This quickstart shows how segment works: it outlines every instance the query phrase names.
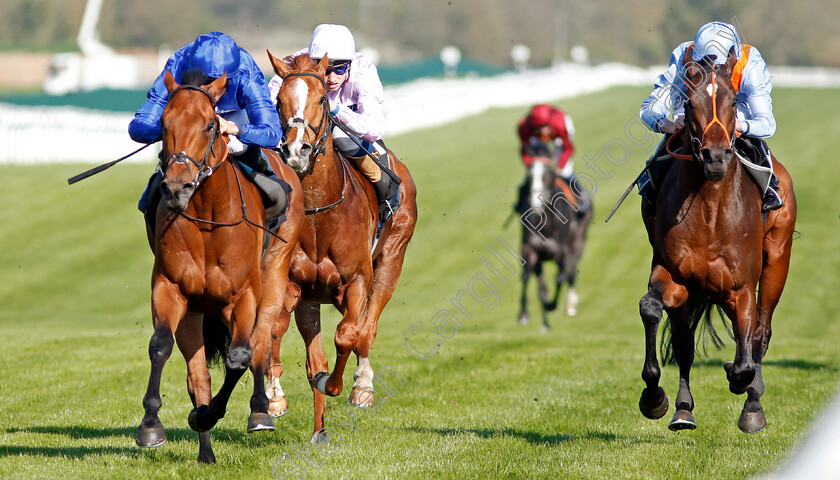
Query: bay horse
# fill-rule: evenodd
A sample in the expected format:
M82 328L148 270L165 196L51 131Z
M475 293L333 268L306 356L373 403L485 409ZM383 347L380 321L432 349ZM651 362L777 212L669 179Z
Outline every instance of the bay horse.
M299 175L303 187L306 216L289 272L290 282L287 292L286 311L274 330L275 338L282 339L293 311L307 350L306 370L314 396L314 425L313 442L329 441L324 431L325 395L336 396L342 393L344 370L351 353L355 353L359 362L354 374L355 382L348 402L361 407L372 407L374 402L373 373L369 358L381 313L392 295L400 275L407 246L412 237L417 219L416 188L408 169L389 151L392 169L401 180L400 191L401 206L384 228L378 241L372 250L378 219L377 201L371 183L333 148L332 125L324 80L328 63L327 55L317 62L305 54L284 61L267 52L275 72L284 80L277 95L277 107L286 136L280 150L286 161ZM336 361L331 374L321 344L320 304L333 304L343 315L335 330ZM271 399L272 405L286 403L278 384L282 371L277 340L272 351L272 369L268 372L270 392L278 393Z
M216 101L224 94L226 75L202 86L203 80L178 84L169 71L163 77L170 96L161 118L163 137L161 169L165 178L161 185L162 200L157 206L152 246L155 258L152 276L152 308L154 331L149 344L151 371L143 402L145 413L135 441L142 447L158 447L166 441L166 433L157 413L161 407L160 382L163 368L172 351L174 339L187 363L187 388L194 407L188 417L189 426L199 433L199 463L215 463L209 431L225 413L227 402L237 382L249 366L255 371L255 379L248 430L273 429L263 379L270 356L272 323L282 308L288 277L287 272L303 219L303 201L299 182L295 174L272 153L273 170L292 186L286 220L277 231L261 261L266 222L263 201L258 190L231 161L215 112ZM211 398L210 374L206 362L215 355L224 356L225 380L218 393Z
M520 209L524 211L520 219L523 225L521 255L525 262L522 275L521 306L519 317L519 324L527 324L530 318L527 308L527 288L531 275L536 274L538 282L538 290L542 307L543 333L551 329L548 320L548 312L555 310L564 284L568 285L566 296L565 312L571 316L576 315L578 307L578 296L575 289L578 264L583 252L587 229L592 217L592 209L588 210L582 217L578 217L579 202L553 167L552 157L546 145L545 149L537 149L545 155L535 155L529 167L527 179L522 193L524 198L520 199ZM554 262L557 267L553 299L549 300L543 269L544 262Z
M788 273L797 207L790 174L776 159L772 159L785 207L770 212L763 221L761 207L761 193L746 171L735 148L736 92L730 79L736 60L734 48L723 65L717 67L708 57L699 64L693 62L689 50L684 57L686 83L689 87L685 104L686 125L683 144L689 146L690 156L669 152L675 159L658 194L654 217L643 207L643 218L653 249L653 259L647 294L640 300L640 312L645 330L645 358L642 377L646 385L639 402L640 411L649 419L661 418L669 409L668 397L659 385L660 371L656 355L656 335L663 308L668 314L671 334L663 336L663 356L669 343L679 369L680 378L675 413L669 425L670 430L694 429L697 425L693 416L694 401L690 391L689 375L695 353L695 332L703 316L712 334L709 312L712 306L718 306L731 321L736 347L734 361L724 365L731 393L747 395L738 423L741 430L752 434L766 427L766 419L759 400L765 389L760 365L769 346L772 315L781 295Z

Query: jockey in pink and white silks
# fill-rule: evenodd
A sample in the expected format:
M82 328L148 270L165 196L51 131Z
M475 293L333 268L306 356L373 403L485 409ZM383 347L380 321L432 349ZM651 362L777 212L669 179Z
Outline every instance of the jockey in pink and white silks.
M650 204L654 204L658 188L670 168L671 160L658 160L664 156L665 139L684 125L684 112L683 107L686 94L685 66L683 60L687 50L691 49L691 59L699 64L706 55L718 65L725 64L730 49L734 49L738 60L732 74L732 81L737 94L737 109L735 130L743 141L738 141L736 145L740 152L759 166L769 169L769 181L756 179L763 194L763 211L774 210L785 205L778 193L778 181L773 173L769 150L763 139L772 136L776 129L776 122L773 114L771 97L772 83L766 64L757 48L742 43L733 25L721 22L712 22L704 25L699 29L693 42L683 42L671 54L668 69L656 79L652 93L642 103L639 115L644 124L653 132L666 134L647 166L647 175L643 175L638 182L640 195Z
M376 155L382 165L389 165L388 156L382 140L385 124L385 118L383 109L384 91L375 65L362 54L356 51L353 35L345 25L321 24L314 30L309 47L296 52L292 57L307 53L318 62L325 55L330 59L324 80L332 116L342 128L333 129L333 143L338 150L351 159L373 184L379 206L379 221L383 226L399 207L399 184L383 171L369 155ZM271 97L275 103L283 79L275 75L269 82ZM349 137L344 130L348 131L355 139Z

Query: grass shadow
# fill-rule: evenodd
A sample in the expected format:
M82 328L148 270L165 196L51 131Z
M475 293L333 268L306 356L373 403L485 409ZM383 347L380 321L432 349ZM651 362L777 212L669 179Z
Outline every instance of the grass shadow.
M794 369L805 371L816 371L820 370L837 371L839 367L822 362L812 362L804 360L794 359L782 359L780 360L766 360L762 362L762 366L766 367L770 366L774 367ZM719 367L722 369L725 362L732 360L708 359L695 360L691 367Z
M498 429L484 428L445 428L441 429L417 427L410 427L403 429L411 432L422 433L426 434L431 433L443 436L451 436L469 434L475 435L485 439L493 439L497 437L513 437L523 439L534 445L544 445L553 446L579 440L596 440L613 441L619 438L615 435L610 433L600 432L591 432L584 435L555 434L547 435L529 431L525 431L509 428Z

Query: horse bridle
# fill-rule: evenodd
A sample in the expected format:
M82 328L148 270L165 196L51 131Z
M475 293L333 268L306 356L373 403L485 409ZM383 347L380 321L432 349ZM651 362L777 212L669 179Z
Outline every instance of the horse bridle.
M292 77L311 77L315 78L322 84L325 94L320 97L319 102L322 111L321 120L316 128L305 119L300 117L292 117L287 123L283 130L283 135L286 139L289 131L293 128L304 129L305 134L309 133L306 128L310 129L315 136L321 131L321 135L313 145L312 153L310 151L310 161L316 162L319 156L326 153L326 143L331 132L332 122L328 110L328 101L326 95L327 87L322 77L317 74L306 72L297 72L288 74L284 77L284 81ZM343 174L342 181L342 195L338 200L327 205L305 210L306 215L318 213L328 210L342 203L345 199L344 186L346 171L343 158L341 160L342 170ZM278 100L276 107L279 116L282 105Z
M309 123L306 119L299 117L292 117L287 123L283 130L284 139L288 136L288 132L294 128L303 129L306 136L310 133L305 129L309 128L313 135L317 136L320 131L321 135L313 145L313 149L310 156L313 161L320 155L326 153L326 143L330 133L330 127L328 111L328 101L325 93L320 97L319 101L322 111L321 118L317 127ZM284 80L293 77L313 77L319 80L326 92L327 88L323 78L317 74L306 72L299 72L287 74ZM279 114L282 107L281 103L278 101L276 108Z
M712 76L711 86L712 90L711 95L712 101L713 117L706 125L700 138L694 136L690 128L686 125L672 135L668 140L666 144L666 150L669 155L677 159L688 160L699 159L703 146L703 139L710 128L714 125L720 126L723 130L730 145L731 149L734 145L735 140L738 136L737 132L731 136L725 126L718 117L717 113L716 98L717 89L716 78L716 72L717 68L711 72ZM672 151L671 144L675 138L680 137L679 133L683 132L684 130L688 130L689 141L692 148L692 155L680 154Z
M194 179L196 187L205 179L211 175L216 167L223 163L224 159L216 165L212 167L208 165L207 161L211 153L215 156L214 145L220 133L220 127L218 118L215 118L214 128L213 128L208 146L201 161L201 163L183 151L169 155L166 159L161 159L161 170L164 175L170 166L176 163L181 163L187 165L189 161L196 166L198 170ZM172 98L179 90L193 90L201 92L210 100L212 107L215 112L216 101L210 92L200 87L191 85L179 85L170 93L169 97Z

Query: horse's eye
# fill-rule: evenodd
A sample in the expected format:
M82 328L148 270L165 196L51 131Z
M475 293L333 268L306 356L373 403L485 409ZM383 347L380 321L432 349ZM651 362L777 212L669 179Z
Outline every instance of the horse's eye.
M215 129L216 125L214 121L212 121L208 123L206 130L209 132L213 131Z

